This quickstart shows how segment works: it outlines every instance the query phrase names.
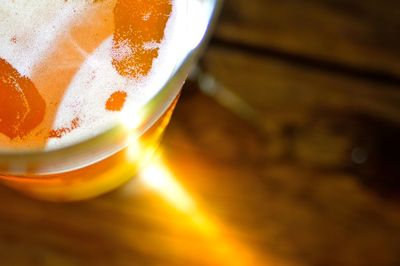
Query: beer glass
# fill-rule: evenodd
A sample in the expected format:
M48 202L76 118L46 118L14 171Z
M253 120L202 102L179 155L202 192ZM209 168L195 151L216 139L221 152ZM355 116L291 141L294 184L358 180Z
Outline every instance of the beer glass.
M141 166L149 159L156 148L168 123L185 79L197 60L206 42L221 4L220 0L187 0L185 20L178 28L179 47L173 47L176 53L177 63L171 76L168 77L155 95L143 106L137 110L132 110L129 116L116 120L113 125L93 137L65 147L57 148L52 150L0 151L0 181L4 184L34 198L53 201L70 201L87 199L105 193L122 185L134 177Z

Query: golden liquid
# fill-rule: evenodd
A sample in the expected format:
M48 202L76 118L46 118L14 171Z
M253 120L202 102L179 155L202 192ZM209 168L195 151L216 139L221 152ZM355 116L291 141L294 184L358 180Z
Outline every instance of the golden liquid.
M38 147L43 148L49 138L54 137L60 138L81 125L79 117L72 120L69 127L56 129L52 128L59 104L71 80L85 59L68 38L59 38L56 43L57 48L43 60L30 79L19 74L17 70L4 59L0 59L0 147L11 149ZM150 49L143 49L144 44L150 42L160 43L164 37L164 31L172 9L171 0L118 0L106 1L94 1L94 7L80 22L73 25L70 31L71 38L90 55L108 36L113 35L113 49L117 49L122 45L128 45L133 52L129 56L122 58L113 58L112 64L119 74L127 78L132 79L147 75L152 67L153 61L158 55L158 48ZM91 197L105 192L122 184L130 179L136 172L143 158L133 162L125 149L102 161L81 169L60 174L46 175L38 175L34 173L24 176L11 176L0 173L2 182L27 194L39 198L57 201L77 200ZM161 117L138 141L148 150L156 146L171 116L176 100ZM122 109L127 96L125 92L115 91L110 96L104 107L110 111L118 111ZM59 73L53 73L55 65L73 62L76 67L64 69Z
M178 99L176 99L167 110L149 130L137 140L141 146L141 150L134 152L139 152L138 157L133 158L131 153L128 147L102 161L80 169L60 174L44 175L37 176L33 174L22 176L9 176L0 174L0 178L3 183L24 193L35 198L53 201L69 201L85 199L98 195L111 190L129 181L146 162L155 150L170 119L175 106Z

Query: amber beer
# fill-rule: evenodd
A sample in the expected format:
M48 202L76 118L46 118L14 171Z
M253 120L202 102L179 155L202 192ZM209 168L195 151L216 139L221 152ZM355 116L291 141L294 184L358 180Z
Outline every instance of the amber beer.
M93 140L105 132L123 117L130 117L135 121L136 111L160 105L156 114L151 114L136 126L141 130L129 129L140 148L139 155L131 156L129 148L116 149L98 156L91 162L78 160L62 162L76 167L52 168L52 164L45 166L52 170L47 171L37 162L25 165L13 175L13 161L2 164L0 177L4 183L34 197L56 201L84 199L103 193L122 184L131 178L157 144L170 118L179 93L162 98L160 90L162 82L171 76L177 63L176 50L179 40L174 32L179 27L186 0L141 0L63 1L37 1L15 0L0 3L0 127L0 152L13 154L16 162L20 158L14 153L53 154L58 158L65 149L65 156L80 149L84 150L86 141L95 147ZM129 119L123 122L129 124Z
M3 175L3 183L20 191L30 196L41 199L53 201L69 201L85 199L98 195L116 188L129 181L138 170L145 165L155 151L165 129L170 119L177 100L177 98L169 107L167 111L155 122L153 126L137 139L133 140L141 145L138 147L128 147L98 162L82 168L57 174L37 175L33 173L22 176L15 176ZM141 148L137 150L130 151L130 149L136 149Z

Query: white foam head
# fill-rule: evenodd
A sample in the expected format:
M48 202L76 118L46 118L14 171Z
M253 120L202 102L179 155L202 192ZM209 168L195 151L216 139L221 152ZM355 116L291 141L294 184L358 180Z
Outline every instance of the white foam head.
M53 129L70 127L72 120L79 117L79 127L69 131L60 138L52 138L48 140L47 148L51 149L68 145L97 134L107 128L127 112L145 105L159 90L172 73L178 61L176 47L179 47L178 25L183 25L182 21L185 14L185 0L173 0L173 9L165 30L165 37L161 43L146 43L145 46L149 49L159 46L159 55L153 62L152 70L146 76L134 79L125 78L118 73L112 64L112 34L95 48L90 54L76 44L84 59L78 70L74 75L59 106L53 125ZM62 0L36 1L24 0L2 1L0 11L0 30L4 37L0 38L0 57L5 59L9 62L23 75L30 77L42 60L56 49L54 44L58 38L69 34L69 26L87 12L93 5L91 1L83 0L66 1ZM121 112L106 111L105 104L110 95L116 91L122 91L127 92L126 102ZM113 58L123 57L130 53L129 48L114 50ZM62 74L62 68L69 66L62 64L56 67L58 72ZM16 42L9 41L14 39L19 40Z

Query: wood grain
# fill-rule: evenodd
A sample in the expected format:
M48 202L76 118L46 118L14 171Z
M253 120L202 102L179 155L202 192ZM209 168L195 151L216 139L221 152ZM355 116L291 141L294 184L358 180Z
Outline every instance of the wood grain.
M364 186L357 176L342 170L324 170L311 168L287 158L276 160L269 159L266 138L257 129L238 118L209 98L187 90L179 104L172 123L167 132L163 145L163 152L170 170L201 208L218 226L224 239L240 244L239 253L248 253L252 259L241 265L394 265L398 264L398 250L400 235L400 219L397 203L386 200ZM220 243L213 238L209 239L188 222L188 217L175 209L154 192L135 182L109 195L86 202L69 204L55 204L33 201L0 187L0 258L5 265L227 265L228 258L222 259L213 255ZM239 254L234 259L240 260Z
M273 255L303 265L396 265L398 248L400 218L396 201L386 200L370 189L366 187L356 174L337 166L335 161L327 168L305 162L305 158L275 157L268 147L275 141L290 145L293 141L283 134L270 139L245 122L238 120L236 116L222 109L203 97L196 95L192 99L184 98L180 105L174 121L182 126L171 127L167 138L176 135L175 143L183 143L168 151L168 157L175 172L182 178L186 186L200 195L212 208L213 212L246 235L253 245L256 252ZM199 119L193 119L197 112L209 114ZM186 157L182 156L180 149L184 149ZM333 139L329 139L321 145L329 143ZM200 132L199 127L208 129ZM168 146L171 140L166 138Z
M378 1L372 0L362 1L336 0L318 0L306 1L284 0L280 1L266 0L254 0L250 1L236 0L225 1L224 11L217 32L218 38L230 41L287 52L296 55L302 55L357 68L369 69L379 72L390 73L398 77L400 73L400 2L393 0Z
M351 153L356 147L361 147L370 153L370 159L382 157L379 150L383 145L388 146L399 143L395 136L399 133L400 123L400 87L368 82L364 80L336 74L318 69L308 68L288 62L250 54L236 50L231 50L224 47L214 47L210 48L204 59L205 69L226 89L232 92L251 106L257 114L256 121L257 127L262 130L268 140L268 148L271 158L291 157L301 162L324 168L340 168L353 167L351 163ZM281 139L291 139L291 142L281 143ZM396 151L392 151L391 156L398 158ZM382 143L382 139L387 139L389 144Z

